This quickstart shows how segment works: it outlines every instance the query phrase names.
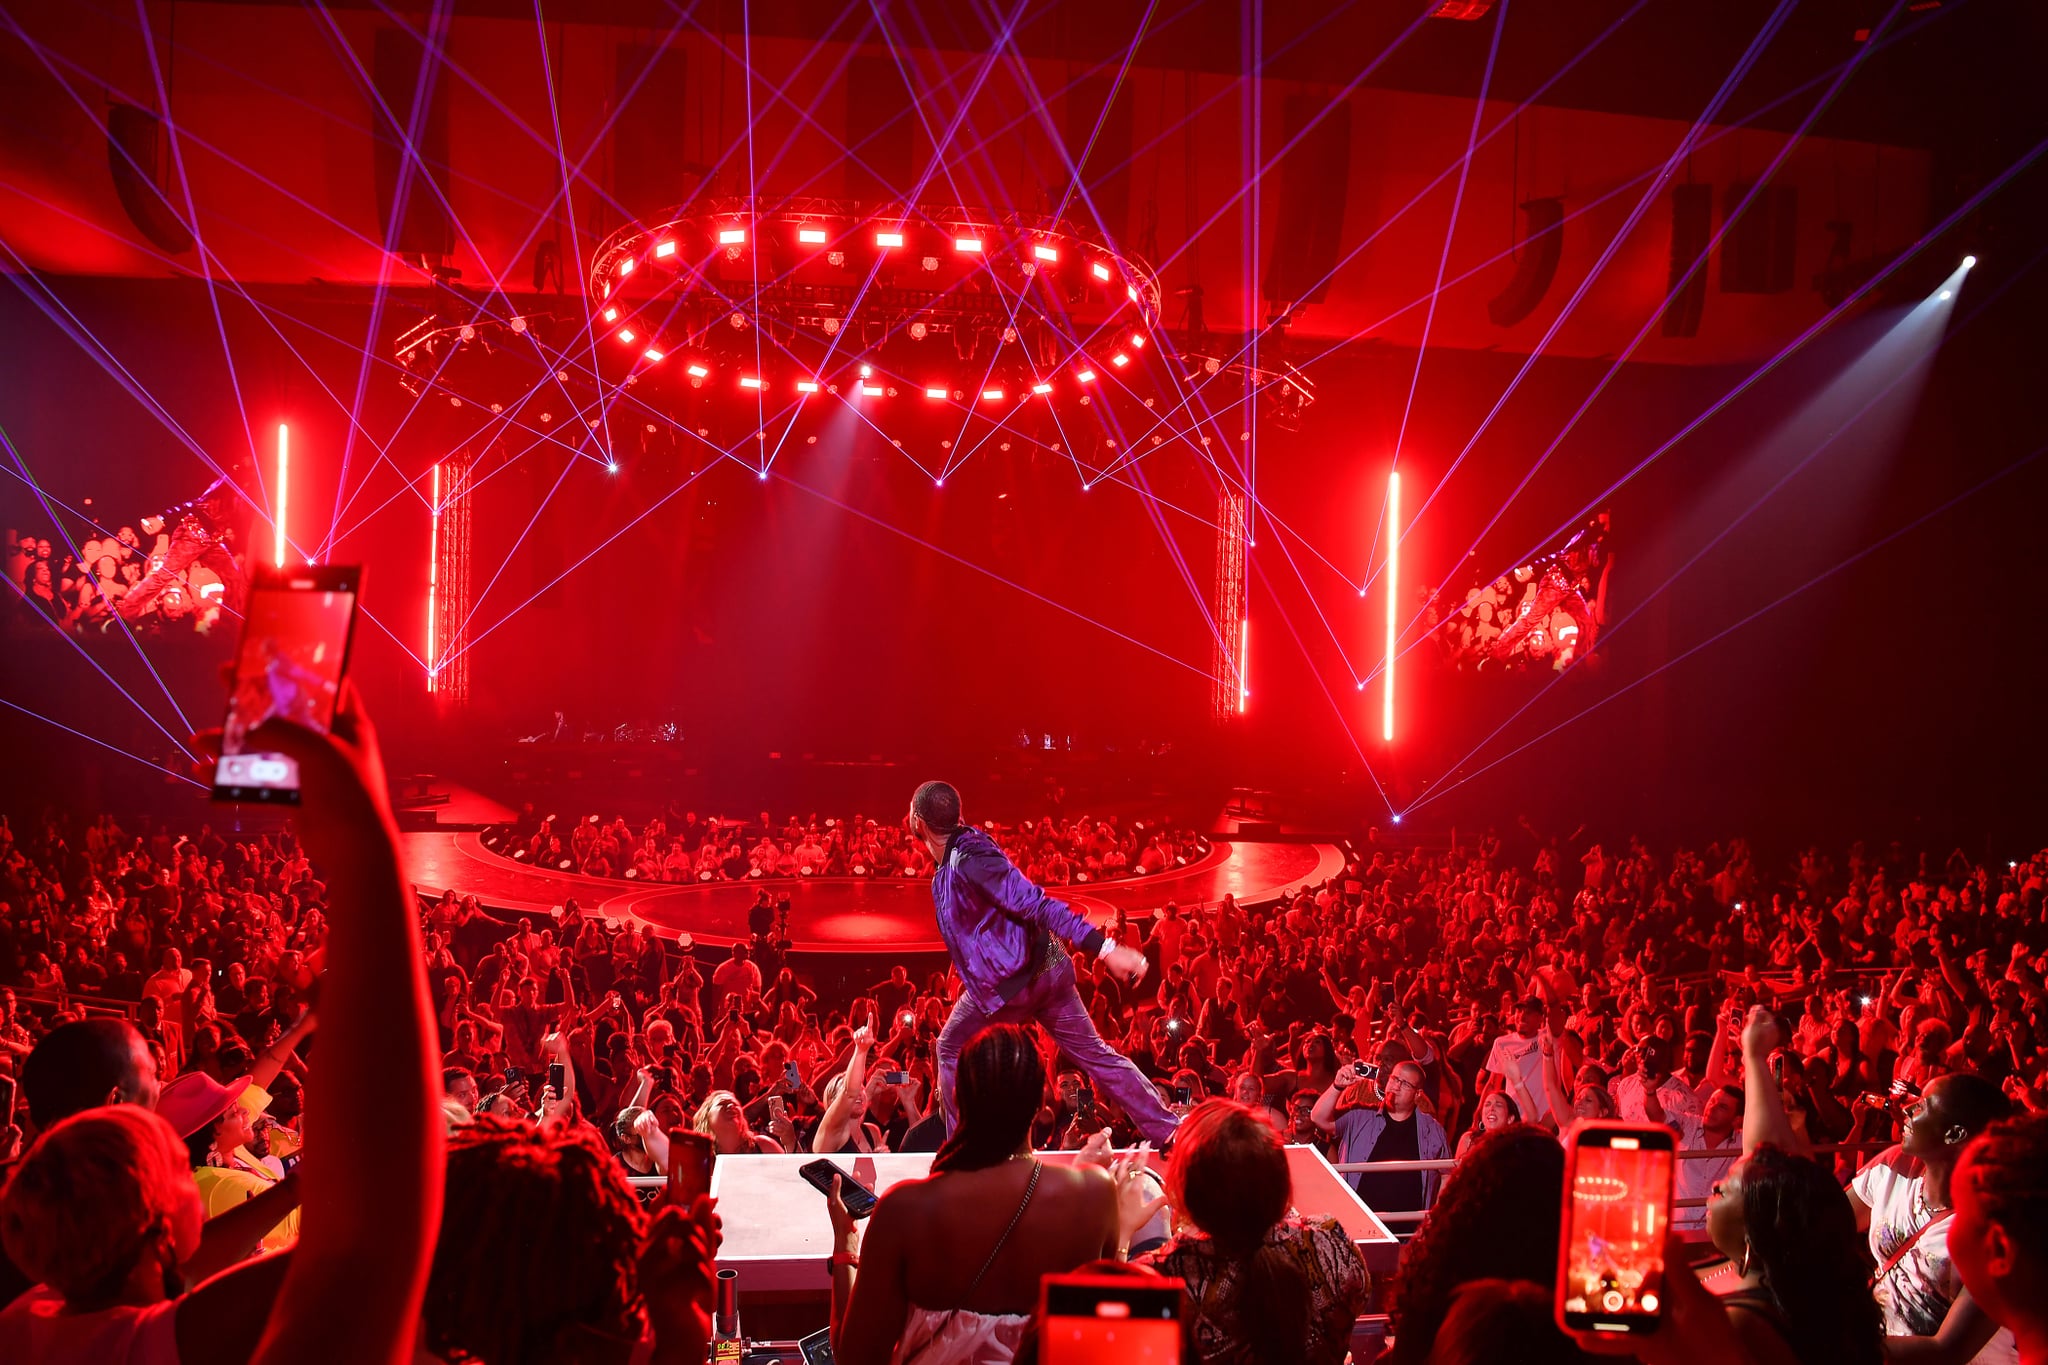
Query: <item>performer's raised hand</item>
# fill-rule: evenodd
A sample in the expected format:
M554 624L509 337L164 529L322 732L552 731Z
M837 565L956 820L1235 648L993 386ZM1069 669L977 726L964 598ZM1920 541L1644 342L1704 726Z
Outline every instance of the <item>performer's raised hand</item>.
M1103 960L1105 967L1112 976L1127 985L1136 985L1145 975L1149 965L1143 953L1139 950L1128 946L1118 945L1105 954Z

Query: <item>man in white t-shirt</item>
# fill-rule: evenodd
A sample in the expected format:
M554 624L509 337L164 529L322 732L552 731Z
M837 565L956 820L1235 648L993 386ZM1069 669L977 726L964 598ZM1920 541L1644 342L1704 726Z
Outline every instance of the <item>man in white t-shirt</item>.
M1950 1178L1967 1142L2008 1110L2005 1098L1992 1083L1967 1072L1938 1077L1904 1116L1901 1144L1886 1151L1857 1173L1847 1193L1859 1224L1868 1228L1870 1249L1878 1268L1874 1289L1888 1337L1942 1338L1958 1344L1943 1357L1971 1361L1975 1365L2015 1365L2019 1358L2012 1332L2001 1329L1972 1299L1950 1257L1948 1243L1951 1218Z
M1539 1122L1552 1116L1542 1078L1538 1036L1544 1017L1544 1006L1539 998L1532 996L1520 1001L1516 1031L1498 1036L1494 1041L1482 1069L1492 1078L1484 1086L1484 1090L1505 1090L1516 1105L1524 1122Z
M1725 1085L1708 1092L1702 1110L1697 1114L1682 1112L1669 1115L1668 1121L1677 1131L1681 1151L1726 1149L1726 1156L1680 1160L1676 1164L1673 1195L1675 1200L1707 1199L1714 1185L1725 1176L1742 1150L1741 1124L1744 1106L1743 1092L1739 1086ZM1671 1226L1681 1231L1696 1231L1706 1228L1705 1205L1688 1206L1673 1208Z

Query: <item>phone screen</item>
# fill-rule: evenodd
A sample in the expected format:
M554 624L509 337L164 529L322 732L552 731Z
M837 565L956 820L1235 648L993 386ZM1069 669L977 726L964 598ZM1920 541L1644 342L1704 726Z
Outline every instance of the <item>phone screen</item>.
M348 654L361 577L361 568L325 565L260 571L254 575L236 659L213 788L215 798L297 804L300 778L294 760L280 753L249 750L246 736L268 719L281 717L325 733L331 727L339 687Z
M697 1196L709 1192L715 1153L714 1142L709 1136L685 1129L675 1129L670 1132L670 1164L668 1176L668 1201L687 1209Z
M1568 1151L1566 1213L1558 1302L1560 1324L1570 1332L1641 1333L1655 1330L1662 1309L1663 1249L1669 1221L1674 1159L1674 1136L1662 1127L1587 1126L1574 1131Z
M1180 1311L1184 1285L1178 1280L1141 1280L1131 1276L1045 1276L1042 1287L1044 1304L1039 1356L1044 1365L1123 1365L1128 1361L1147 1365L1178 1365L1182 1361Z

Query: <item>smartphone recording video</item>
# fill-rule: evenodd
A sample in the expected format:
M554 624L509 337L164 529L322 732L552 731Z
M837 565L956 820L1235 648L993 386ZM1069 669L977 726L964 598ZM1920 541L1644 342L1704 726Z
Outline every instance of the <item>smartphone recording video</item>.
M1130 1276L1048 1275L1041 1281L1041 1365L1178 1365L1183 1359L1181 1313L1184 1285L1180 1279L1155 1279Z
M325 733L330 728L349 649L361 575L359 567L321 565L255 572L239 643L213 787L215 799L296 804L299 800L299 776L295 761L283 754L250 750L247 736L267 720L280 717Z
M1580 1123L1567 1137L1565 1202L1556 1307L1559 1326L1574 1334L1641 1334L1656 1331L1662 1312L1665 1239L1670 1219L1675 1139L1670 1130L1659 1126Z
M667 1200L687 1210L698 1196L709 1193L715 1159L715 1146L711 1137L686 1129L675 1129L670 1131L670 1163L666 1193Z

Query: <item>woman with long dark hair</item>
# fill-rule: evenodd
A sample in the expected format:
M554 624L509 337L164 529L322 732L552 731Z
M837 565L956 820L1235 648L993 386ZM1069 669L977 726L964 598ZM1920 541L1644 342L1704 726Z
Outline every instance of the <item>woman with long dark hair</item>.
M833 1227L833 1334L836 1359L844 1365L1000 1365L1010 1359L1031 1320L1042 1275L1062 1272L1118 1250L1118 1192L1111 1176L1091 1165L1056 1166L1039 1163L1029 1140L1046 1082L1035 1033L1002 1023L976 1034L960 1055L956 1083L959 1124L934 1159L930 1178L896 1184L883 1193L863 1235L836 1194L826 1200Z
M1335 1365L1346 1357L1353 1323L1370 1295L1370 1278L1355 1246L1336 1219L1290 1213L1291 1177L1280 1135L1258 1110L1229 1100L1211 1099L1198 1106L1180 1125L1166 1177L1167 1198L1181 1220L1182 1230L1164 1246L1139 1260L1186 1284L1201 1365Z

